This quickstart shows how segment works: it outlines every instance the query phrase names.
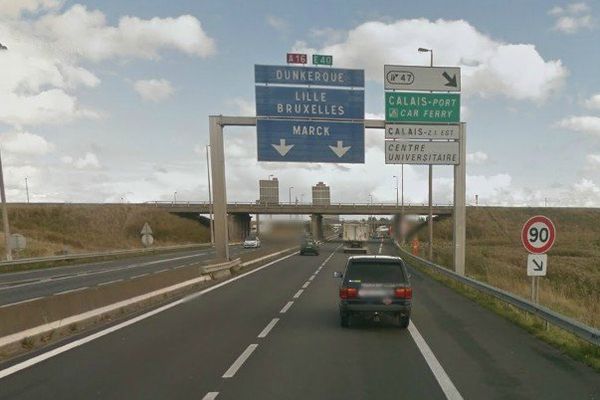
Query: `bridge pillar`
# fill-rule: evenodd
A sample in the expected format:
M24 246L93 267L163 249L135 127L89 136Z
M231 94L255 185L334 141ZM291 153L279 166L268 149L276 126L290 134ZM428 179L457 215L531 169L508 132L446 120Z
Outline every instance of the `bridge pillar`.
M243 241L247 237L250 232L250 224L251 218L249 214L228 214L228 224L229 240L234 241Z
M260 235L260 218L258 212L256 215L256 234L259 235Z
M403 216L400 214L395 214L393 217L392 226L394 237L402 245L405 241L405 221L402 220Z
M314 239L317 240L322 240L323 238L323 218L321 214L312 214L311 217L311 233Z

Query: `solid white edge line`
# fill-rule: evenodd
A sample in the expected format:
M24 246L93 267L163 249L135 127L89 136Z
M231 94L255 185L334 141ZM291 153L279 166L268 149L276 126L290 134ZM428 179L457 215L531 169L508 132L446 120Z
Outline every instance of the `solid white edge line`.
M277 323L279 320L279 318L273 318L261 332L259 333L258 338L265 338L274 327Z
M293 301L288 301L284 307L280 310L281 315L282 314L286 313L289 309L294 303Z
M219 392L209 392L201 399L204 400L214 400L218 396Z
M239 369L250 356L258 346L258 344L250 344L238 358L234 362L230 367L224 374L221 378L230 378L234 376Z
M298 251L278 259L257 268L205 289L197 293L188 296L123 322L93 334L66 344L26 360L0 371L0 379L13 374L43 361L80 346L99 338L160 313L181 304L192 300L216 289L243 278L244 277L257 272L271 265L296 255Z
M295 299L299 298L301 294L302 294L304 290L302 289L300 289L300 291L299 289L293 297Z
M411 320L408 330L417 346L445 395L448 400L462 400L463 398L456 388L428 345L412 321Z

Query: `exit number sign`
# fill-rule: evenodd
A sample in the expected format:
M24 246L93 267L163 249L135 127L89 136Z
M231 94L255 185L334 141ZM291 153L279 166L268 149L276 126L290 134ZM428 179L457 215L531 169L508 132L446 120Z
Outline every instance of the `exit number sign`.
M307 56L306 54L296 53L287 53L287 57L286 57L288 65L289 64L306 64L307 62Z
M322 55L316 54L312 56L312 61L313 65L327 65L331 66L333 62L333 57L330 55Z

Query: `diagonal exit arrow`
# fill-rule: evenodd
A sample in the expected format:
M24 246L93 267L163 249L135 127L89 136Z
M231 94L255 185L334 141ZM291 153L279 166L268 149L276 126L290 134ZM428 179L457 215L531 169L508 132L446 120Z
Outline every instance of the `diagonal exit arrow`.
M539 264L537 259L533 259L533 263L535 264L534 271L543 271L543 267L544 263L542 259L541 261L540 259Z
M295 146L293 145L286 145L286 139L280 139L280 141L279 145L273 144L272 145L279 154L283 157Z
M330 149L340 158L344 156L351 147L352 146L348 146L344 147L343 145L343 141L337 141L337 146L329 146Z
M453 87L457 87L457 83L456 74L455 74L451 77L445 70L442 75L447 81L448 82L444 85L446 86Z

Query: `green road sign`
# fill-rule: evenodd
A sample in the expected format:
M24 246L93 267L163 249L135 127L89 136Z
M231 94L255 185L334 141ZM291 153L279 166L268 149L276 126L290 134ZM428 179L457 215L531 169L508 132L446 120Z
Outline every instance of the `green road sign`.
M447 123L455 123L460 122L460 94L450 93L426 93L404 92L385 92L386 112L386 121L391 122L424 122Z
M313 65L329 65L331 66L333 62L333 57L330 55L320 55L316 54L312 56L312 59Z

